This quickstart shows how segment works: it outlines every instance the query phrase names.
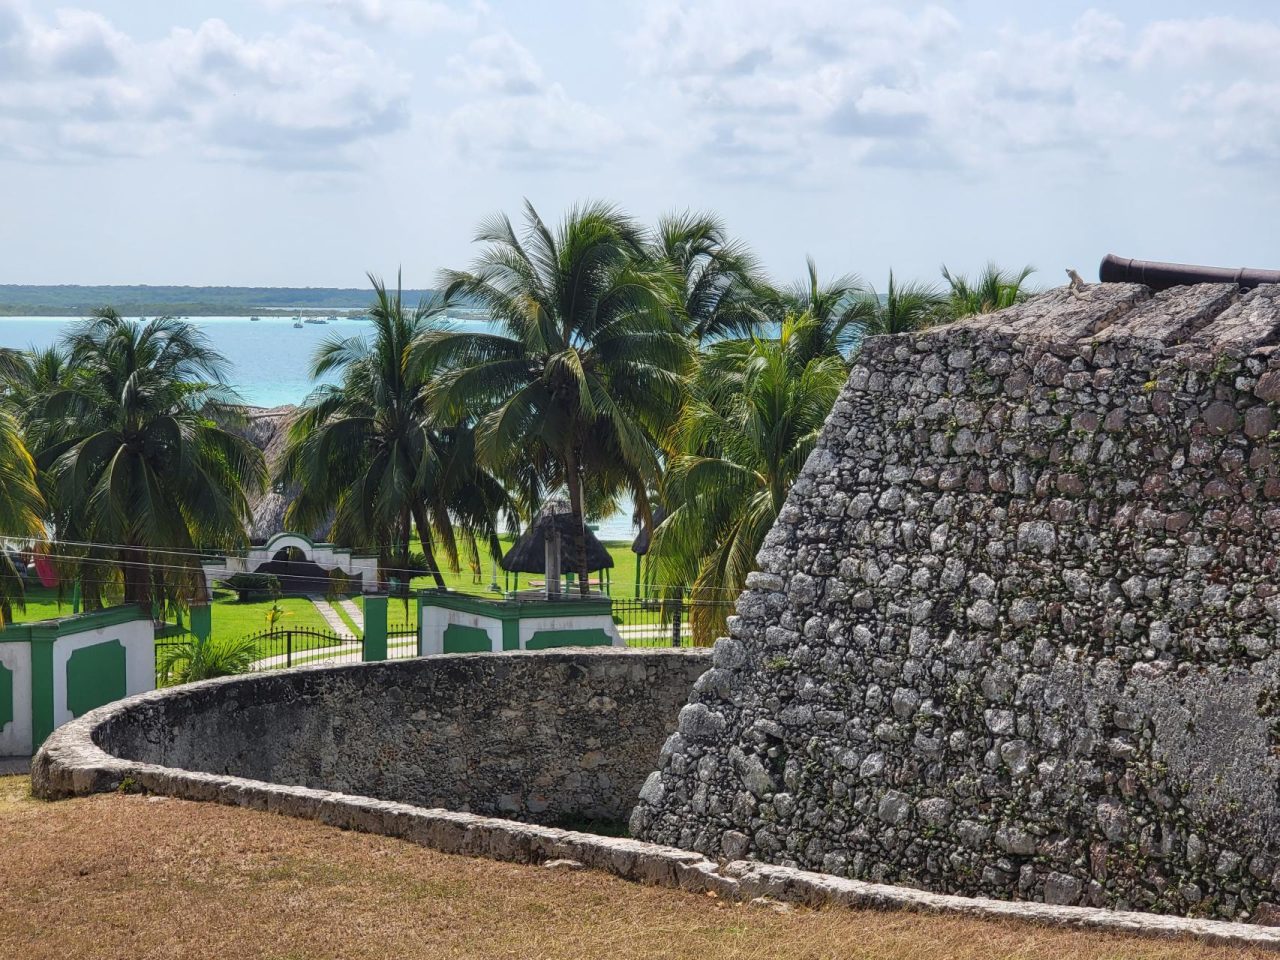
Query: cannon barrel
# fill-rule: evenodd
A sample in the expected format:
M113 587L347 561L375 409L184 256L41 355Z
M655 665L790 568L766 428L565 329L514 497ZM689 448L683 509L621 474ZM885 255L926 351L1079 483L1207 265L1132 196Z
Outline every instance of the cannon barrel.
M1099 277L1102 282L1129 282L1143 284L1157 291L1176 286L1203 283L1235 283L1244 289L1264 284L1280 283L1280 270L1245 268L1227 268L1169 263L1122 258L1108 253L1102 260L1099 269Z

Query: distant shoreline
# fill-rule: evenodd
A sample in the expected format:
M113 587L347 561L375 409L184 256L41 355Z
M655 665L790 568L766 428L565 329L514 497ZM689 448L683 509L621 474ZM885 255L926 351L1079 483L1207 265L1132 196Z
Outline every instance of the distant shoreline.
M124 285L56 285L0 284L0 317L83 316L100 307L111 306L124 316L230 316L357 315L366 313L374 302L374 293L368 288ZM401 290L403 301L413 305L437 298L441 292L427 287Z

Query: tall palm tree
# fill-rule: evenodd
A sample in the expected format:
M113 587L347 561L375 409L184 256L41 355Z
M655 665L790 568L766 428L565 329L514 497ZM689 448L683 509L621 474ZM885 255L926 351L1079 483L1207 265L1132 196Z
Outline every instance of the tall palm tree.
M370 274L376 300L369 313L373 336L327 339L315 353L312 377L337 376L337 383L320 385L309 397L290 429L280 479L300 484L300 492L285 515L289 524L310 530L331 521L335 542L379 550L382 567L409 571L411 532L416 527L427 569L441 588L445 583L434 549L441 547L455 572L459 568L457 526L473 561L478 562L478 536L495 556L499 550L497 516L511 512L509 498L496 479L476 466L473 431L464 418L442 424L434 416L428 390L437 368L409 350L416 339L442 327L442 302L421 302L415 309L404 306L400 286L391 294L380 280ZM410 576L400 577L405 590Z
M0 410L0 539L18 539L41 536L43 532L42 513L43 503L37 486L35 464L23 440L18 422L6 411ZM13 607L23 605L23 582L7 550L0 549L0 628L11 620Z
M582 596L586 596L585 503L627 488L643 515L648 517L647 484L658 475L657 437L679 406L691 348L688 338L674 325L669 307L672 278L646 256L642 236L632 220L610 206L596 202L572 209L553 231L526 202L526 228L519 235L505 215L484 222L476 240L489 244L470 270L445 272L446 297L464 297L486 308L499 332L433 331L420 338L415 352L426 361L449 369L438 380L432 394L446 410L477 412L476 444L481 460L494 468L523 476L529 487L567 486L576 531L576 564Z
M41 399L33 419L34 435L43 438L35 462L48 473L53 520L61 540L91 544L81 561L89 604L99 605L104 594L104 561L120 568L124 602L147 605L203 599L204 584L196 554L197 548L232 548L245 543L249 509L244 489L260 486L265 475L261 454L251 443L227 429L240 415L235 395L225 384L226 363L196 328L168 317L135 324L106 307L73 329L64 340L74 372Z
M873 297L868 297L866 287L857 275L847 274L825 282L820 279L815 261L811 257L806 259L807 269L805 278L771 295L771 312L776 323L781 323L788 317L808 316L813 323L793 324L793 347L807 357L831 355L847 356L860 340L873 312Z
M730 336L745 336L756 332L767 319L763 306L758 261L745 245L730 238L723 222L712 215L686 212L660 218L650 244L652 257L669 271L676 283L675 296L681 318L689 335L699 342Z
M1016 271L1005 271L993 262L989 262L978 276L972 279L962 274L952 274L944 264L940 271L949 288L947 303L947 313L952 319L1004 309L1026 298L1030 294L1026 287L1026 281L1035 271L1034 267L1027 265Z
M740 591L796 477L811 451L848 371L842 357L832 353L812 355L811 346L820 323L808 313L784 319L778 338L725 341L711 345L702 358L691 396L676 429L675 445L681 452L673 457L667 470L665 499L674 509L656 529L652 549L665 583L690 585L691 625L696 642L709 642L723 630L733 597Z
M42 431L55 425L42 419L43 400L69 387L75 371L69 349L61 342L42 348L32 348L26 351L12 351L12 356L0 365L0 386L4 402L22 427L29 446L36 449L42 449L54 441Z
M941 319L940 313L945 303L944 297L932 286L918 282L898 283L890 270L886 295L882 298L872 290L868 291L866 312L862 320L862 330L866 335L894 334L918 330L936 323Z

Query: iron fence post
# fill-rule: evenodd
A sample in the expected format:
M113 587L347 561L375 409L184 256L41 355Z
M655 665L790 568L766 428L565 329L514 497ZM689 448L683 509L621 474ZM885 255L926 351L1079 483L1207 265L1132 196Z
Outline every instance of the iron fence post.
M683 609L683 593L678 591L674 603L672 626L672 646L678 649L681 645L681 636Z
M286 666L291 668L292 662L292 652L293 630L286 630Z

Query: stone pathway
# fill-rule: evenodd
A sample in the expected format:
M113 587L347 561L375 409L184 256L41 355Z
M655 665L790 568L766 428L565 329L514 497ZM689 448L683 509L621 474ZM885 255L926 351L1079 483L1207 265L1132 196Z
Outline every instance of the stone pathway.
M255 671L305 665L360 662L362 653L361 648L353 645L327 647L295 652L290 660L288 655L275 655L255 661L250 669ZM410 658L416 655L417 645L417 637L390 639L388 643L388 659Z
M363 632L364 628L364 616L362 608L356 604L350 599L345 598L339 601L339 604L359 630Z
M325 598L318 596L311 596L309 599L332 631L344 639L355 639L355 635L332 605Z

